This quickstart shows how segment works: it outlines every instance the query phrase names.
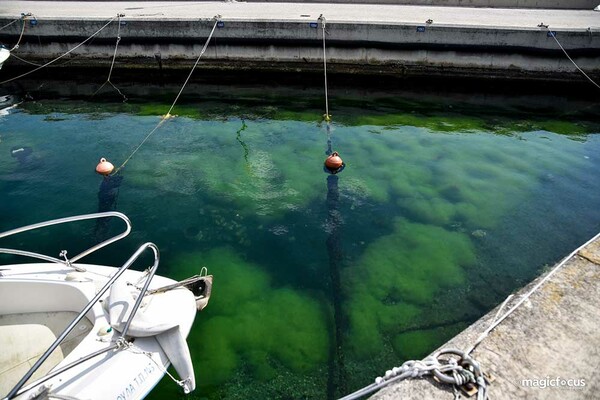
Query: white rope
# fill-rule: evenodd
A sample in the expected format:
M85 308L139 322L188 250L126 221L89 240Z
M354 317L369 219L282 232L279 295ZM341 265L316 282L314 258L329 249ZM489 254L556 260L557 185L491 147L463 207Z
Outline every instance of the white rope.
M482 333L471 347L466 350L466 353L469 354L486 338L490 331L487 330ZM491 325L495 324L498 319L498 317L502 311L508 303L513 297L515 295L511 294L504 301L499 308L496 314L492 320L492 324Z
M213 18L215 18L215 22L211 31L196 61L188 76L176 97L168 111L161 119L157 125L151 130L137 147L133 151L127 158L115 171L113 175L117 174L129 161L135 154L152 135L167 119L171 118L171 112L175 106L179 98L187 84L200 60L200 59L205 52L218 24L220 16L218 15Z
M22 18L18 18L5 25L0 28L0 31L8 27L21 19Z
M15 51L13 50L18 49L21 41L22 40L26 24L25 21L25 15L22 19L22 27L21 32L19 38L17 42L10 50L10 52Z
M163 374L165 374L177 384L178 386L183 387L185 386L185 381L179 380L177 379L170 373L168 371L161 362L156 361L153 356L153 353L147 352L136 346L133 343L125 341L124 339L120 338L118 342L119 346L124 349L130 351L134 354L145 355L160 369Z
M20 57L15 54L11 53L11 56L25 63L36 66L41 66L42 64L35 63L24 59Z
M193 72L198 64L202 56L205 52L210 41L213 35L219 21L219 16L215 16L215 22L207 40L204 45L194 65L182 87L175 99L168 112L167 111L167 116L169 116L179 98L188 82L191 77Z
M457 386L461 386L467 383L472 383L478 387L478 400L483 400L487 399L487 386L478 363L467 354L461 351L453 349L444 349L422 360L408 360L399 367L395 367L385 372L384 376L377 377L373 383L342 398L339 400L354 400L369 394L382 388L393 382L433 375L441 382ZM461 365L459 365L456 359L450 358L442 364L440 361L440 357L445 355L454 355L460 357Z
M80 47L96 36L98 34L111 23L117 18L115 16L104 25L98 30L89 37L65 53L54 59L30 71L20 75L4 81L0 82L0 85L13 81L28 75L37 71L53 63L66 56Z
M108 82L123 98L123 102L127 102L127 97L110 81L115 62L118 47L121 40L120 32L121 24L121 18L125 14L117 14L118 22L118 26L116 42L113 56L107 80L94 92L93 96L96 95Z
M555 32L551 31L549 27L547 27L548 31L550 35L556 42L565 55L577 69L580 72L594 85L599 89L600 89L600 85L598 84L581 69L569 55L562 45L561 44L556 37Z
M327 72L327 68L326 45L326 20L322 13L319 17L322 27L323 52L324 76L325 105L326 111L324 117L325 121L330 122L330 117L328 103L328 95Z
M600 232L592 238L572 252L560 262L542 279L510 309L499 318L495 319L493 323L480 336L481 340L478 339L475 345L473 345L469 352L470 352L494 329L511 314L520 306L558 271L574 256L582 249L599 238L600 238ZM505 301L499 311L500 311L512 296L511 294Z

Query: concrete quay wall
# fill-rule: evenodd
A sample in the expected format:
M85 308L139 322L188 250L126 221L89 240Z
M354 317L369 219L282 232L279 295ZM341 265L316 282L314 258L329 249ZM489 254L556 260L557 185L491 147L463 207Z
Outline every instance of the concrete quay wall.
M570 9L591 10L600 4L599 0L326 0L288 0L289 3L325 3L362 4L384 4L407 5L441 6L452 7L489 7L494 8L554 9ZM244 0L247 2L280 2L280 0ZM77 0L80 1L99 1L97 0ZM112 1L130 1L128 0L109 0ZM197 2L197 0L181 0L184 1L193 1ZM145 0L148 1L162 1L160 0Z
M500 24L473 16L455 19L450 23L427 23L425 17L436 13L423 6L424 12L417 17L363 18L348 16L327 20L327 60L330 71L408 76L417 75L471 76L559 80L582 80L580 74L562 52L547 28L536 26L534 16L527 22L519 21ZM303 71L323 68L322 32L317 13L301 14L301 9L292 17L283 13L277 18L270 15L229 16L224 14L200 66L202 68L255 69ZM117 55L116 68L187 68L195 61L214 24L209 9L192 16L166 15L157 17L146 14L122 18L119 31L121 38ZM36 25L27 25L17 56L28 61L39 63L55 58L89 37L108 21L97 16L44 17L36 15ZM600 13L590 12L577 19L577 23L552 24L551 30L577 63L592 77L600 76ZM119 23L115 20L90 42L63 59L73 66L99 66L111 62ZM0 33L0 41L11 44L17 41L21 29L17 23ZM0 12L0 25L12 20ZM392 8L399 13L408 9ZM549 16L540 13L539 19Z

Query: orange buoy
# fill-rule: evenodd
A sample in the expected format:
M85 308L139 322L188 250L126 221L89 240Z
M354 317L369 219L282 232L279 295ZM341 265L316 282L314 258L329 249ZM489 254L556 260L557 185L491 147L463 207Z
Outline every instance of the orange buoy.
M342 167L343 163L342 159L341 158L337 152L334 152L330 155L329 155L325 161L325 165L327 169L333 171L337 170Z
M106 176L110 174L111 174L114 169L114 165L106 160L105 158L101 158L97 166L96 167L96 172L102 175Z

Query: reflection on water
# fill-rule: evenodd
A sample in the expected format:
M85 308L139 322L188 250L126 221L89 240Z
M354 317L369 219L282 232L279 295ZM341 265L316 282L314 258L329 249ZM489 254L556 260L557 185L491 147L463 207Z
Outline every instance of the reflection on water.
M114 179L104 180L92 171L100 156L119 164L158 122L169 104L127 94L130 102L90 102L86 99L38 97L18 105L0 119L0 230L62 216L116 209L129 215L135 231L125 242L89 261L121 264L142 241L155 241L162 250L160 273L177 279L193 275L204 265L216 277L210 306L199 315L189 339L199 387L191 398L261 398L310 399L332 398L353 390L405 359L422 357L491 308L508 294L597 231L600 221L600 181L594 177L600 165L600 115L586 104L559 99L536 98L537 108L520 98L415 95L348 91L330 101L335 117L330 136L319 120L320 93L282 88L265 97L263 88L233 87L195 91L204 97L183 99L174 112L180 117L167 121ZM84 226L67 230L69 241L56 234L35 236L35 248L54 254L63 248L75 251L109 233L113 226ZM334 176L323 173L324 150L329 138L345 160L346 170ZM177 387L165 379L150 398L176 397Z

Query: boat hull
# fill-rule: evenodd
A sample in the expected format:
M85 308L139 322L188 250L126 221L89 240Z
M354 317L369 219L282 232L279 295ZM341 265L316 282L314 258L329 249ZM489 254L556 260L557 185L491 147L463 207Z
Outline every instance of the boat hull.
M44 368L48 371L54 371L118 343L118 348L98 355L69 369L33 388L24 385L25 392L16 398L26 398L35 392L47 390L53 394L88 399L112 399L127 400L142 399L162 378L171 361L155 335L140 337L127 336L129 340L117 342L121 332L111 326L109 307L109 293L91 309L75 328L73 334L79 333L76 346L61 356L51 357L44 363L56 363ZM20 315L24 318L35 313L78 313L118 269L114 267L80 264L87 272L77 272L55 263L39 263L3 266L0 282L0 316ZM168 319L176 324L177 333L185 339L189 333L196 314L196 301L193 293L183 287L166 292L145 297L139 312L150 310L156 313L163 309L168 315ZM0 398L6 395L15 383L15 378L24 374L16 372L12 374L0 370ZM3 324L0 317L0 348L10 348L9 340L16 340L15 336L1 335L9 326L15 331L15 325ZM136 285L142 277L141 272L127 270L119 279ZM173 280L156 275L150 285L151 289L173 284ZM35 359L12 361L18 366L22 364L32 365ZM54 327L55 335L61 334ZM184 340L185 350L189 352Z

